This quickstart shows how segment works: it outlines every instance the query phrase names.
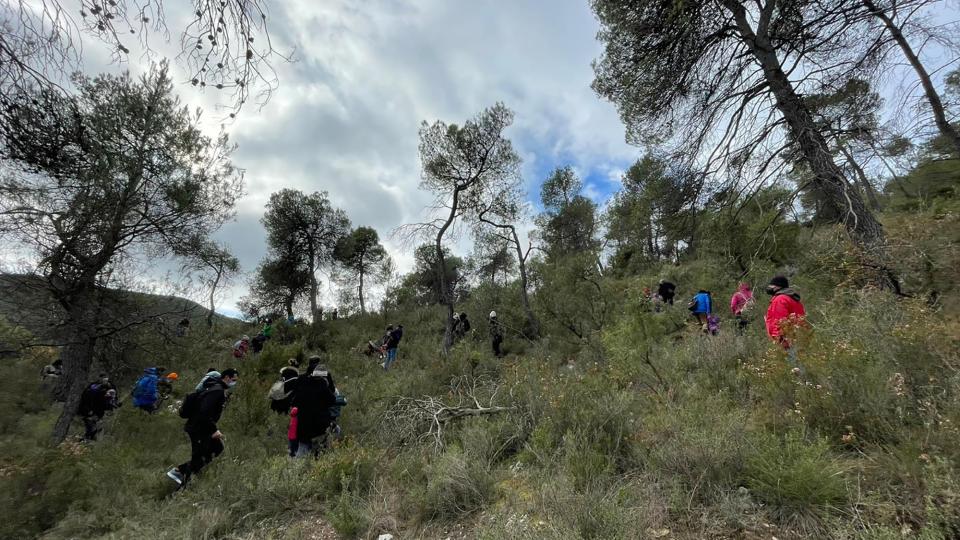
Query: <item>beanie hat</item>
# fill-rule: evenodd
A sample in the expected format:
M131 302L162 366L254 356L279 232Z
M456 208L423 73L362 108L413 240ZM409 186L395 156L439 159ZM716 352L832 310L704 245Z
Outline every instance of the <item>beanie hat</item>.
M789 283L787 278L782 275L777 275L771 279L770 284L781 288L785 288L789 287Z
M169 374L165 377L169 380L177 380L179 376L178 373L174 372Z

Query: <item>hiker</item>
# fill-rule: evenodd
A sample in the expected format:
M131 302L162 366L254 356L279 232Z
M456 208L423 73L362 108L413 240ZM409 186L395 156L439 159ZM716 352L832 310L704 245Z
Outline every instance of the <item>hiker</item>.
M300 375L298 370L295 367L289 366L280 369L280 379L272 385L267 397L271 403L271 410L279 414L287 414L290 409L290 405L292 392L285 390L285 386L288 381L295 379Z
M471 329L471 325L465 312L463 312L454 318L454 333L456 338L463 338L469 333Z
M266 339L271 339L273 330L272 322L272 318L266 318L264 326L262 330L261 329L261 333Z
M183 317L178 323L175 331L177 337L185 337L189 329L190 323L189 319Z
M657 292L657 296L661 302L672 306L675 294L676 285L664 279L660 279L658 285Z
M78 411L84 422L85 430L83 441L95 441L102 428L101 422L107 412L119 407L116 397L117 393L108 380L104 382L105 378L102 374L98 381L90 384L86 387L81 395Z
M700 324L704 334L714 334L717 332L712 332L711 326L710 315L712 315L712 298L709 292L701 288L690 302L688 308Z
M195 392L201 391L206 384L208 380L221 378L221 373L213 367L210 367L204 376L195 388Z
M247 335L243 335L239 341L234 344L232 353L234 358L238 359L242 359L246 357L247 352L249 348L250 339Z
M254 354L258 354L263 350L264 345L268 338L261 332L257 335L251 340L251 349Z
M754 297L749 283L742 282L738 284L738 290L731 296L730 307L731 311L736 321L737 327L737 335L743 335L745 329L749 322L749 315L753 310L755 303Z
M805 325L805 310L798 293L789 287L788 279L782 275L774 276L766 288L766 293L773 295L765 317L765 324L769 337L780 344L788 354L788 360L794 367L799 368L796 351L785 332L789 334L790 329Z
M187 419L184 428L191 442L191 459L165 473L181 487L187 483L192 475L197 473L224 450L223 435L218 429L217 424L227 401L227 391L237 384L240 374L236 369L230 368L223 371L221 377L209 379L204 385L203 389L185 398L180 414Z
M503 339L503 334L502 325L500 324L495 311L491 311L489 315L489 332L491 339L492 347L494 355L498 358L503 357L501 346Z
M163 375L161 371L158 375L157 387L159 399L159 403L169 398L173 390L173 384L179 377L178 373L174 372Z
M149 413L154 413L157 409L159 401L158 389L157 385L159 380L158 373L158 368L155 367L145 368L144 373L136 383L131 393L133 398L133 406Z
M331 423L330 408L336 405L336 387L331 374L320 362L320 357L312 356L309 361L307 370L296 378L288 381L284 385L284 391L292 392L291 406L297 408L297 440L298 444L297 457L303 457L315 452L318 446L324 442L316 440L324 436Z
M44 366L41 372L41 383L44 388L48 388L56 382L62 375L62 359L58 359L49 364Z
M403 327L401 324L397 324L389 334L389 338L386 345L386 358L382 366L385 371L389 370L390 366L396 361L398 352L398 347L403 335Z

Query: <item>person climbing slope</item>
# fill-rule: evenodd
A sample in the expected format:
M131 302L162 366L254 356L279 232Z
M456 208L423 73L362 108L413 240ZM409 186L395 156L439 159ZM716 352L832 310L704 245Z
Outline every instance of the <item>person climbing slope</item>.
M397 324L393 330L389 334L389 341L386 347L386 359L382 366L385 371L389 370L390 366L396 361L400 342L403 336L403 327L401 324Z
M185 398L179 415L187 419L184 428L191 442L191 459L167 472L167 476L182 487L190 480L191 476L198 473L224 450L223 435L217 425L227 401L227 392L235 386L239 379L239 373L235 368L223 370L222 377L208 379L201 391L193 393Z
M778 275L771 279L766 291L772 298L765 317L765 324L769 337L780 344L788 354L788 360L794 367L798 367L796 350L788 335L795 329L805 324L805 308L801 301L800 295L794 290L790 288L788 279L782 275Z
M503 341L503 329L498 319L496 311L491 311L489 315L489 331L493 353L497 358L501 358L503 354L501 349L501 345Z
M700 289L690 302L687 307L700 324L702 332L706 334L715 334L714 328L712 328L710 317L713 312L712 299L711 295L708 290Z
M245 358L249 349L250 341L249 336L243 335L240 340L236 342L233 346L232 354L235 359L241 359Z
M748 283L740 282L737 291L732 295L730 303L730 309L736 320L737 330L737 335L742 335L746 327L749 323L749 314L752 312L755 302L751 288Z
M155 367L145 368L144 373L136 383L131 393L133 398L133 406L149 413L155 412L159 401L158 384L159 379L158 374L158 368Z
M292 393L290 406L298 408L297 421L297 436L298 446L297 457L303 457L315 453L314 449L319 447L323 443L321 439L325 434L331 423L329 409L336 405L335 386L332 376L326 368L320 364L321 358L313 355L309 360L307 370L297 378L287 381L284 385L284 390Z

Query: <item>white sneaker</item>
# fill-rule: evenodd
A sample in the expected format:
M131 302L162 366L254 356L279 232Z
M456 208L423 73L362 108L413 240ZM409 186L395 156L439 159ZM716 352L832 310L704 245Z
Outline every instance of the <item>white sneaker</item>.
M184 482L184 475L179 471L175 467L166 473L169 478L176 482L177 484L182 486Z

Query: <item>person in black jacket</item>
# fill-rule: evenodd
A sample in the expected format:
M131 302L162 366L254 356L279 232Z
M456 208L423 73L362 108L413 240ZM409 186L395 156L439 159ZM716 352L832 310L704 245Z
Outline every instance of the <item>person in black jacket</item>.
M217 426L227 400L227 390L235 386L240 376L236 369L231 368L223 371L220 377L207 379L204 383L196 408L196 412L187 419L184 429L191 441L191 460L167 472L167 476L181 486L185 485L193 474L197 473L224 450L223 437Z
M658 284L657 295L662 303L670 304L672 307L675 295L676 285L664 279L661 279Z
M290 405L298 408L297 437L298 445L297 458L316 453L314 448L323 442L316 440L322 438L333 421L329 410L336 405L336 387L332 376L328 370L320 364L320 358L316 355L309 359L307 370L300 376L285 383L284 390L292 393Z
M81 395L78 411L84 422L85 428L84 440L95 441L101 429L101 421L107 412L119 407L116 398L116 390L105 374L101 374L100 380L87 386Z

